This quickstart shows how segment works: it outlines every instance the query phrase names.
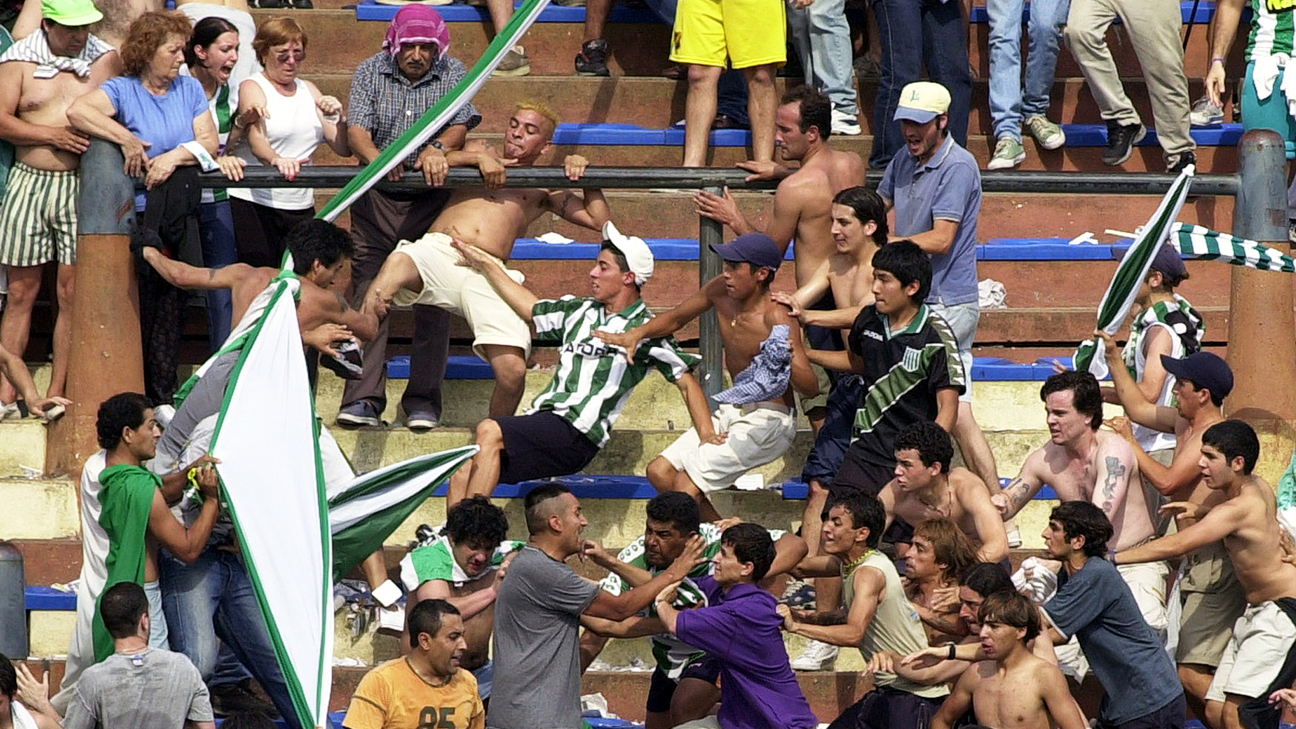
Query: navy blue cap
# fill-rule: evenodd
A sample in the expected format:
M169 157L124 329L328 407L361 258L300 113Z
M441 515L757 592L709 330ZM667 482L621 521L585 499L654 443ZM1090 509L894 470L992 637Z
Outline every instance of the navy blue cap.
M1228 364L1217 355L1206 352L1196 352L1182 359L1176 359L1164 354L1160 358L1164 368L1178 379L1191 381L1199 389L1206 389L1222 401L1232 391L1234 383L1234 375Z
M777 270L783 261L783 255L774 241L764 233L754 232L739 236L727 244L711 244L712 250L724 260L728 262L746 262L755 266Z
M1183 280L1188 273L1181 254L1178 248L1174 243L1168 241L1159 248L1150 265L1150 269L1162 273L1164 277L1174 280ZM1113 256L1120 261L1132 246L1113 246Z

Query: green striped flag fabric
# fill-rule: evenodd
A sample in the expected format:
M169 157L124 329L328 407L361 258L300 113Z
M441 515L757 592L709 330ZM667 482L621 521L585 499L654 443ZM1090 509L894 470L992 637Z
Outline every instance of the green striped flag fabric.
M506 54L523 36L548 4L550 0L526 0L515 12L511 20L492 42L477 63L455 87L424 113L414 125L392 143L357 175L317 213L317 217L332 222L356 200L447 123L461 107L479 91Z
M1194 173L1194 166L1188 165L1174 182L1149 221L1140 231L1134 243L1124 256L1117 269L1099 307L1096 328L1113 335L1120 329L1129 314L1139 287L1146 277L1157 251L1166 241L1187 196ZM1108 374L1101 340L1095 338L1082 343L1073 357L1076 371L1089 371L1101 379Z
M246 567L292 701L297 727L326 726L333 654L332 558L328 508L313 400L307 374L293 295L302 283L294 279L279 279L266 310L244 342L211 439L210 453L218 459L224 497L240 539Z
M1198 225L1175 223L1171 231L1172 238L1183 255L1198 260L1218 260L1259 270L1288 273L1296 273L1296 260L1275 249L1254 241L1215 231Z
M417 457L360 476L329 501L329 518L332 532L333 566L333 579L341 579L371 554L381 547L385 541L433 492L478 451L476 444L441 452Z

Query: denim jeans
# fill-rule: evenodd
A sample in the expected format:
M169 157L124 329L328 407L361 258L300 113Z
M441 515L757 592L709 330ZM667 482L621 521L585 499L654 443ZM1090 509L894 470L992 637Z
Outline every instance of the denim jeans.
M966 148L971 96L971 87L967 43L958 0L874 0L872 6L879 26L882 48L881 78L875 103L875 138L869 161L869 168L882 170L904 146L901 124L893 120L903 86L921 79L924 67L930 79L945 86L952 96L948 116L949 130L955 141Z
M235 241L233 218L229 202L225 201L199 204L199 227L201 242L203 265L208 268L221 268L237 262L237 253ZM232 292L227 289L207 291L208 334L211 351L216 352L228 336L232 323Z
M1029 50L1026 61L1024 91L1022 77L1021 19L1025 0L987 0L987 11L989 15L989 47L990 67L989 102L995 138L1007 136L1021 142L1021 124L1024 118L1047 114L1061 40L1062 30L1066 23L1071 0L1031 0L1028 24Z
M198 669L205 682L212 680L217 667L218 645L227 646L263 687L289 726L298 729L295 710L252 585L245 568L238 556L209 546L192 564L185 564L164 550L160 550L159 565L163 594L163 607L167 617L172 650L185 654Z
M834 110L854 117L858 113L855 90L852 83L852 67L853 55L849 28L844 11L845 0L816 0L809 7L799 9L789 6L787 13L790 37L806 75L806 82L823 91L830 98Z

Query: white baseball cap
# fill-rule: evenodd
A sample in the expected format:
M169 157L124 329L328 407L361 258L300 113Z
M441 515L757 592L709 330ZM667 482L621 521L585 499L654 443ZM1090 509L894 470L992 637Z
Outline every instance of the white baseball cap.
M649 247L642 238L623 235L612 222L608 220L603 227L602 231L604 238L625 257L630 270L635 276L635 283L641 287L652 277L654 270L654 258Z

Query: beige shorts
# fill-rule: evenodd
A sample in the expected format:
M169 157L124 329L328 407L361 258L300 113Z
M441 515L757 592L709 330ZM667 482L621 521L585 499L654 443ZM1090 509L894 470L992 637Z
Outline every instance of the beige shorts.
M779 403L763 402L740 406L722 404L712 418L716 432L728 434L725 442L718 445L701 443L696 430L692 427L660 454L676 469L685 471L700 490L709 493L729 487L750 469L771 462L785 453L792 443L796 430L794 414L785 406Z
M804 413L808 413L815 408L827 408L828 398L833 384L826 369L816 364L811 364L812 369L817 379L819 390L819 394L813 397L804 397L799 394L796 395L799 409Z
M1166 605L1168 566L1164 561L1136 564L1118 565L1118 571L1130 589L1144 619L1164 642L1167 634L1168 620Z
M1231 561L1221 541L1201 548L1189 555L1184 565L1184 575L1180 582L1182 609L1176 663L1214 666L1218 665L1232 635L1233 627L1246 608L1246 596L1236 578Z
M1280 673L1285 669L1289 654L1296 639L1296 626L1283 610L1273 601L1249 606L1237 621L1206 696L1206 700L1223 702L1228 694L1251 698L1255 698L1267 694Z
M529 355L532 341L529 325L501 298L484 275L470 267L459 265L462 257L451 245L451 237L443 233L432 232L415 241L401 241L393 251L411 257L424 284L420 292L402 289L395 294L393 302L399 305L423 304L436 306L464 318L474 334L473 350L479 357L486 359L484 348L487 344L522 348L524 357ZM509 275L520 284L524 278L520 272L509 270Z

